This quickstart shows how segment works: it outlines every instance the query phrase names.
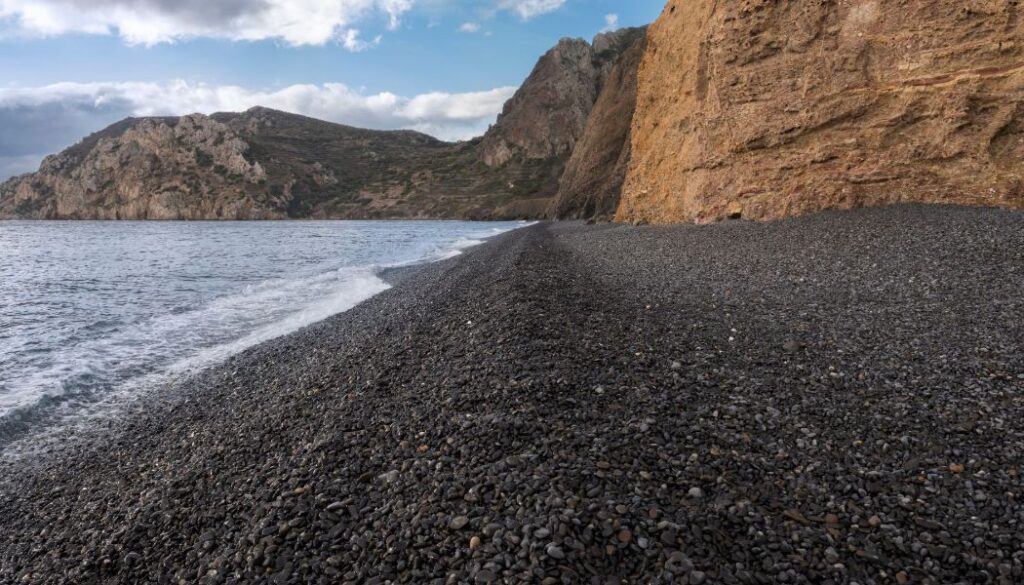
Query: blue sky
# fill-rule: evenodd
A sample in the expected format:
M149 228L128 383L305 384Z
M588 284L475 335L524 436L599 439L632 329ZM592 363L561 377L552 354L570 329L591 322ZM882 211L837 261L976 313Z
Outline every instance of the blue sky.
M504 102L530 71L539 56L564 36L591 38L604 28L643 25L656 19L665 0L261 0L0 0L0 178L35 168L42 156L70 145L80 137L128 115L158 115L245 109L257 103L357 126L381 128L415 128L450 140L478 135L492 122Z

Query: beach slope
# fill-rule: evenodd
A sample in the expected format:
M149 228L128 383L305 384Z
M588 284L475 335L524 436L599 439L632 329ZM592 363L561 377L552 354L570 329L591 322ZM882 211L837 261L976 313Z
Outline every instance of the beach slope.
M825 214L767 224L732 222L711 226L640 227L541 224L501 236L461 256L405 275L395 287L340 316L254 348L181 384L174 392L83 444L0 471L0 583L666 583L1021 582L1024 578L1024 512L1020 466L1024 461L1024 213L964 208L907 206Z

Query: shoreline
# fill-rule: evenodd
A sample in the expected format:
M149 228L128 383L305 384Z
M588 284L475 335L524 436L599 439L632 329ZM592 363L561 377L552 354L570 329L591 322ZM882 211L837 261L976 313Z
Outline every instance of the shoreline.
M1020 500L1024 429L1024 365L1019 338L1024 322L1024 214L992 210L908 206L821 214L777 223L642 227L543 223L500 234L452 259L396 270L392 287L342 314L248 349L178 384L173 394L130 412L110 430L0 481L0 581L43 583L158 582L456 582L741 583L762 580L864 582L886 575L947 582L989 575L1009 583L1024 576ZM969 553L977 562L937 562Z
M244 339L264 329L281 325L283 321L269 322L235 340L203 348L197 354L178 358L139 378L125 381L94 401L80 404L71 411L32 413L38 406L34 404L14 409L4 416L13 416L8 421L0 417L0 478L4 469L30 461L41 453L60 451L63 443L89 441L99 428L133 411L144 410L151 401L164 400L166 393L173 394L188 386L192 378L221 365L249 349L291 334L345 312L377 295L381 290L340 311L252 343L245 343ZM374 264L363 267L388 290L426 266L456 258L469 250L503 234L533 225L538 222L521 222L520 226L496 228L495 223L509 224L513 222L469 222L453 219L457 223L475 223L485 227L490 226L490 231L454 240L414 260L390 264ZM381 222L373 220L352 220L376 224Z
M523 222L527 223L545 221L551 221L547 218L535 217L498 217L483 219L475 219L468 217L414 217L346 218L342 217L334 218L276 218L238 219L234 218L214 219L115 219L89 218L30 218L14 216L0 216L0 222L50 223L63 222L75 223L84 222L107 223L207 223L217 224L230 223L274 223L345 222L457 222L487 224L492 223Z

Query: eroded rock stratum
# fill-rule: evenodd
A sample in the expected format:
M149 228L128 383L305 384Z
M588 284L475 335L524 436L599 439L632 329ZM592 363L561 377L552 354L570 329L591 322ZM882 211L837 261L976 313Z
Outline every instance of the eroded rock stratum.
M734 216L756 219L773 219L827 209L914 202L1023 207L1024 201L1024 33L1018 1L1001 0L734 1L672 0L649 33L648 46L638 74L637 107L632 126L632 156L617 214L618 220L659 222L708 221Z

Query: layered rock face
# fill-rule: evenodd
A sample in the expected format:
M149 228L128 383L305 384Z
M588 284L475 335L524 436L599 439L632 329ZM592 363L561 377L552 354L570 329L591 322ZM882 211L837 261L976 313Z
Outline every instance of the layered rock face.
M591 112L581 138L576 145L561 177L559 192L550 212L551 216L565 219L596 218L611 218L616 212L630 157L631 125L636 104L638 68L646 47L646 35L640 30L620 59L615 63Z
M707 221L730 217L773 219L820 210L908 202L929 202L1024 207L1024 22L1017 2L990 0L876 0L779 2L772 0L716 2L709 0L672 0L649 33L649 46L640 68L637 107L632 130L632 158L617 216L618 220L662 222Z
M418 133L362 130L258 108L246 113L124 121L47 160L38 172L0 184L0 216L57 218L193 219L306 217L327 218L467 218L604 217L643 222L712 221L725 218L774 219L826 209L918 202L1024 207L1024 30L1017 3L1006 0L877 0L776 2L771 0L672 0L651 30L627 29L599 36L592 42L565 39L543 57L484 138L452 145Z

